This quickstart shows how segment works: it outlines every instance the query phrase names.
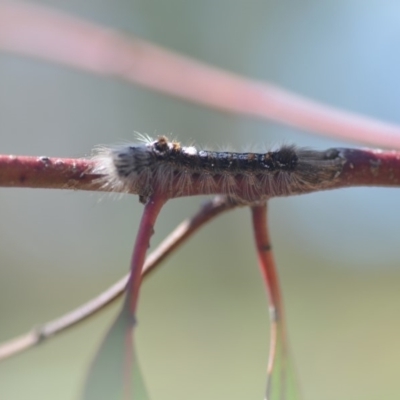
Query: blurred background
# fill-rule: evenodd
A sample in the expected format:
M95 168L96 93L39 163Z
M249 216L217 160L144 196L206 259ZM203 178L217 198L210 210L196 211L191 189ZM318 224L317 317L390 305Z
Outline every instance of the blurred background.
M289 328L289 336L301 391L305 400L365 400L393 398L399 395L400 323L400 190L379 188L353 188L270 201L270 229L283 290ZM400 124L400 3L373 0L233 1L229 0L192 2L175 0L47 1L39 3L150 40L157 44L233 72L270 82L330 105ZM136 346L151 399L263 399L268 343L268 311L266 297L256 262L249 210L243 208L226 214L206 226L172 257L142 286ZM134 130L148 135L169 134L183 142L213 149L267 149L272 145L290 143L319 149L350 144L322 138L279 125L213 111L115 80L106 79L38 61L0 53L0 152L5 154L83 157L96 145L134 140ZM65 312L91 298L127 272L135 234L143 208L136 197L126 196L117 202L112 196L96 193L0 188L0 341L4 341ZM0 399L74 399L78 394L90 361L120 304L116 304L104 313L36 349L0 364ZM152 242L153 247L184 218L193 214L205 198L171 200L160 216Z

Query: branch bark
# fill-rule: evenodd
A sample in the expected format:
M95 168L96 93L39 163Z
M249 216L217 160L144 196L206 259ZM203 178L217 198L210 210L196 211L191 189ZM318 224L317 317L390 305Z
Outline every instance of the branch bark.
M0 187L41 188L100 191L110 191L102 184L103 176L91 172L95 167L94 161L87 159L77 159L0 155ZM329 179L321 179L311 186L301 185L296 181L290 182L285 186L281 185L280 193L274 190L274 196L285 196L293 194L303 194L323 190L359 186L399 187L400 183L400 152L364 149L356 149L338 148L329 150L326 152L336 152L340 158L340 163L336 174ZM193 177L193 182L187 190L183 190L179 185L179 179L175 181L169 198L209 194L231 194L223 191L221 185L212 191L202 192L203 185L199 184L199 177ZM244 196L247 189L246 183L238 175L237 180L238 193L242 190ZM261 194L267 197L271 197L272 193L266 191Z

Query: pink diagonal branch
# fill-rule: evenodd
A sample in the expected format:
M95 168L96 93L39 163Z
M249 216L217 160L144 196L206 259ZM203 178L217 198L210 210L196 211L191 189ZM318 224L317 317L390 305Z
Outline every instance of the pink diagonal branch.
M104 76L117 77L136 84L209 107L229 112L270 119L318 134L380 146L400 149L400 127L398 126L330 107L267 83L253 80L210 66L167 50L142 40L126 36L102 26L41 7L21 3L4 2L0 3L0 50L42 59Z

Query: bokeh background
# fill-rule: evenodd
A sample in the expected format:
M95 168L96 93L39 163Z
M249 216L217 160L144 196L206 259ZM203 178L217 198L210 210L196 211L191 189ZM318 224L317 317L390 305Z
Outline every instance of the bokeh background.
M400 350L400 190L379 188L354 188L270 201L272 240L282 283L289 328L289 333L298 379L305 400L396 398L400 392L399 370ZM330 105L400 124L400 3L374 0L232 1L133 0L48 2L43 4L140 37L219 67L257 79L267 80ZM137 343L141 365L152 400L263 399L268 348L268 307L257 266L248 209L228 213L208 225L174 255L142 286ZM320 149L347 144L321 138L280 125L216 112L115 80L105 79L34 60L0 53L0 152L7 154L79 157L89 155L94 145L134 140L134 131L155 135L168 133L182 141L217 149L268 148L270 144L293 143ZM94 296L127 272L133 243L143 207L135 197L127 196L118 201L107 195L64 191L0 188L0 340L5 340L61 314ZM89 363L120 304L45 345L0 364L0 399L76 399ZM156 244L182 219L194 213L205 198L189 198L171 201L162 212L152 244Z

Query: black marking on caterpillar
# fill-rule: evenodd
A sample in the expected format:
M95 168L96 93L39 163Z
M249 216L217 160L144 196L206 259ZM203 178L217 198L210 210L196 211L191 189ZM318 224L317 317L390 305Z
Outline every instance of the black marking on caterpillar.
M261 201L271 197L303 193L316 189L328 188L340 174L346 160L341 155L339 150L316 151L290 146L284 146L277 150L264 153L250 153L222 152L199 150L192 146L184 147L178 142L169 140L163 135L155 140L147 137L141 137L143 143L110 147L100 147L93 158L96 165L94 172L102 175L101 182L105 189L122 192L137 193L144 200L157 190L167 194L171 197L194 194L225 194L239 202L249 204Z

